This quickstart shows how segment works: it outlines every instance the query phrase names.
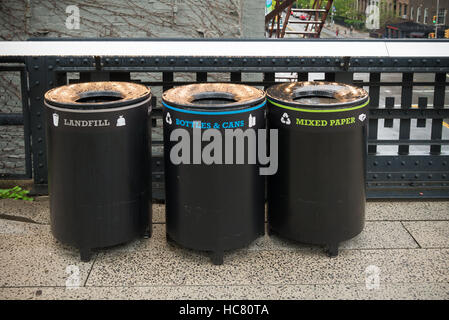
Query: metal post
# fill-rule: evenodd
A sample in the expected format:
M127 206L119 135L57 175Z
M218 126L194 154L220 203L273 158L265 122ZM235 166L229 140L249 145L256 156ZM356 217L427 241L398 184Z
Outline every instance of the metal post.
M438 38L438 33L437 35L438 30L439 18L439 0L437 0L436 18L435 31L435 38Z

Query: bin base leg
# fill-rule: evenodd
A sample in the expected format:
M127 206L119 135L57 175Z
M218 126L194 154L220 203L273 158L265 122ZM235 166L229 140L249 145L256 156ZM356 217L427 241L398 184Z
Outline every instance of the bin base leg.
M327 249L326 252L329 257L333 258L338 256L338 243L331 243L327 245Z
M273 230L271 228L269 224L267 226L267 235L270 236L274 235L275 234Z
M210 255L211 260L214 265L222 265L223 263L224 252L222 251L212 251Z
M150 227L146 229L143 234L143 238L146 239L151 238L152 234L152 231Z
M174 240L170 237L168 233L166 233L166 240L168 244L172 245L174 244Z
M90 248L81 248L80 251L80 258L82 262L89 262L91 258L92 252Z

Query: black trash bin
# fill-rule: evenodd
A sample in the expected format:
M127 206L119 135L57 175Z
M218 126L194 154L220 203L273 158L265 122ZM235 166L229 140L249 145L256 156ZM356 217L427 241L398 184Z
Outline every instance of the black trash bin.
M151 236L151 177L150 173L151 143L149 136L151 121L149 121L151 92L147 87L138 84L122 82L92 82L68 85L52 89L45 94L47 129L47 153L48 157L51 227L53 235L61 242L79 248L82 261L90 260L91 249L121 244L143 235Z
M361 232L364 226L365 200L366 133L368 93L363 89L344 84L329 82L298 82L294 83L284 83L270 87L267 91L268 107L268 128L279 130L279 166L276 174L268 178L268 212L269 232L305 243L326 245L330 256L337 256L339 242L352 238Z
M167 240L176 242L187 248L211 252L211 259L214 264L223 264L223 251L243 247L264 233L264 176L259 175L259 165L248 163L249 149L245 149L245 160L243 164L225 164L225 129L240 130L245 133L249 128L257 130L266 127L265 108L265 92L250 86L235 84L206 83L188 85L171 89L163 93L164 151L165 165L166 209ZM203 161L201 150L205 150L211 141L215 141L216 137L205 138L209 129L216 129L222 139L222 165L218 160L213 162ZM185 154L190 163L171 159L171 151L179 155L178 148L182 135L192 140ZM236 144L233 149L233 157L236 162Z

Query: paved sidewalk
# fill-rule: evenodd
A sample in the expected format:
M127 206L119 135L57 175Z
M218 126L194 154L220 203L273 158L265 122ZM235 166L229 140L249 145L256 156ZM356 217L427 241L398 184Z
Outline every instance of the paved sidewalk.
M300 245L274 237L263 236L248 247L227 253L222 267L212 265L207 254L183 249L165 242L164 205L153 205L154 216L153 235L152 239L140 239L129 244L98 251L89 263L80 263L78 251L60 244L51 236L49 222L48 198L43 197L32 203L10 200L0 200L0 299L449 299L449 202L367 202L367 225L361 235L342 244L339 256L335 258L328 258L319 247ZM375 279L376 275L372 273L378 268L379 288L367 289L366 280ZM76 284L78 277L80 287L66 287L66 284Z
M340 38L345 39L343 38L354 39L370 39L369 34L368 32L365 32L353 29L352 33L351 34L350 28L340 25L334 23L333 25L327 24L326 24L322 30L321 34L321 38ZM338 37L336 34L336 30L338 26L339 32Z

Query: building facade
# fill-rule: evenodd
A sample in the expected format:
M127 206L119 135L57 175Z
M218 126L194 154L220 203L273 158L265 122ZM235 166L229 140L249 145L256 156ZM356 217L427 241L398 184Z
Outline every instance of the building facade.
M437 6L438 0L410 0L410 5L409 16L411 21L423 24L429 25L433 25L433 17L436 16L438 17L438 24L445 25L449 24L447 16L449 7L449 0L439 0L438 13L437 12Z
M389 13L406 21L411 21L422 24L429 25L433 25L433 20L434 16L438 16L438 23L442 25L449 25L448 16L449 4L449 0L374 0L357 0L357 8L359 13L366 13L366 8L370 5L378 5L381 13L389 12ZM437 8L437 2L438 4L438 11Z
M397 16L404 19L408 19L410 4L410 0L358 0L357 3L358 12L362 13L366 13L366 8L370 5L375 5L379 6L381 12L389 12L393 15Z

